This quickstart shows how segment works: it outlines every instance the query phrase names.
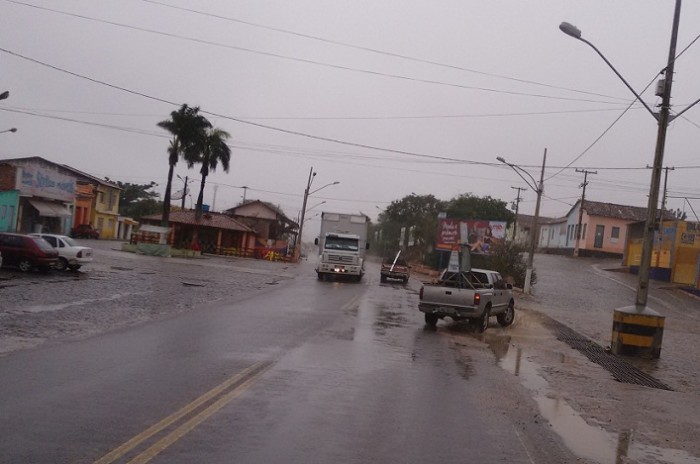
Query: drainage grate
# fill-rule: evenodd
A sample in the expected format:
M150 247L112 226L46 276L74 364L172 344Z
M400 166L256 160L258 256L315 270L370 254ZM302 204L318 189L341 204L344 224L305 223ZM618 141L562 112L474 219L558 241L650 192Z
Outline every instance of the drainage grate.
M583 354L591 361L601 366L611 373L616 380L623 383L634 384L664 390L672 391L672 389L657 379L633 366L622 359L612 354L608 353L599 345L581 334L553 319L548 319L547 323L555 332L558 340L562 341Z

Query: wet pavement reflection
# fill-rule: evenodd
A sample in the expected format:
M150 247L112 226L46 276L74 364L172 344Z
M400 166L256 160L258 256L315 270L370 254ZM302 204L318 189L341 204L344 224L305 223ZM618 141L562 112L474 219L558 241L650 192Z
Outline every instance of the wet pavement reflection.
M682 450L662 448L648 445L635 441L634 430L622 430L616 433L606 431L603 427L588 423L575 409L554 390L540 373L542 366L528 358L526 349L512 344L510 337L489 334L484 338L496 358L499 366L519 378L520 382L532 393L532 397L537 403L541 416L551 424L553 430L561 437L564 442L577 456L602 464L618 464L632 462L660 462L672 464L697 464L700 460ZM553 363L567 363L567 357L562 353L555 353L549 356Z

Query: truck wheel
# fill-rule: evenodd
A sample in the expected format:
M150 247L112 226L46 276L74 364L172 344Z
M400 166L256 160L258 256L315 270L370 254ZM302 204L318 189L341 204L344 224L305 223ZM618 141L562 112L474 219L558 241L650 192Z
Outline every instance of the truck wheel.
M427 326L435 328L437 323L438 319L438 316L434 314L425 313L425 322Z
M387 281L387 277L383 275L381 275L380 278L381 283L386 283Z
M506 310L502 313L497 315L497 321L502 327L506 327L512 324L514 320L514 303L511 299Z
M403 284L405 285L407 284L409 279L408 277L404 277L403 280Z
M490 312L490 307L486 307L483 314L477 321L477 327L476 327L478 332L481 333L485 332L488 327L489 318Z

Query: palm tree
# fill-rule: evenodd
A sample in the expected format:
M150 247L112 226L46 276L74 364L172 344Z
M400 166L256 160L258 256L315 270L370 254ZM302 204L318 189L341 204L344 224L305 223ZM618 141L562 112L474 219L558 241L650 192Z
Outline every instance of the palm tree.
M187 159L195 157L201 150L201 143L204 138L206 130L212 127L210 122L203 116L199 114L199 107L190 107L184 103L179 110L171 112L170 119L159 122L158 126L170 132L173 136L168 148L169 158L169 168L163 208L162 226L167 227L169 222L172 182L175 166L180 157Z
M220 162L225 172L229 172L229 166L231 154L231 149L225 142L231 135L227 132L218 128L210 128L205 132L200 147L201 151L197 156L186 158L190 169L195 163L203 165L200 170L201 178L200 189L195 210L195 216L198 220L202 216L203 194L207 177L211 171L215 171Z

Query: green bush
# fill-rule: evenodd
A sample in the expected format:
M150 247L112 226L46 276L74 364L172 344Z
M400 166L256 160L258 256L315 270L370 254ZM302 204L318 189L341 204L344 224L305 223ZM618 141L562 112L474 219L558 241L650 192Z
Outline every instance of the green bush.
M472 267L494 270L500 273L502 277L508 281L512 281L515 286L523 288L524 286L527 268L527 263L525 257L525 248L511 243L496 242L491 248L489 255L481 255L475 254L471 255L471 261ZM535 271L533 267L531 278L531 286L535 285L537 279Z

